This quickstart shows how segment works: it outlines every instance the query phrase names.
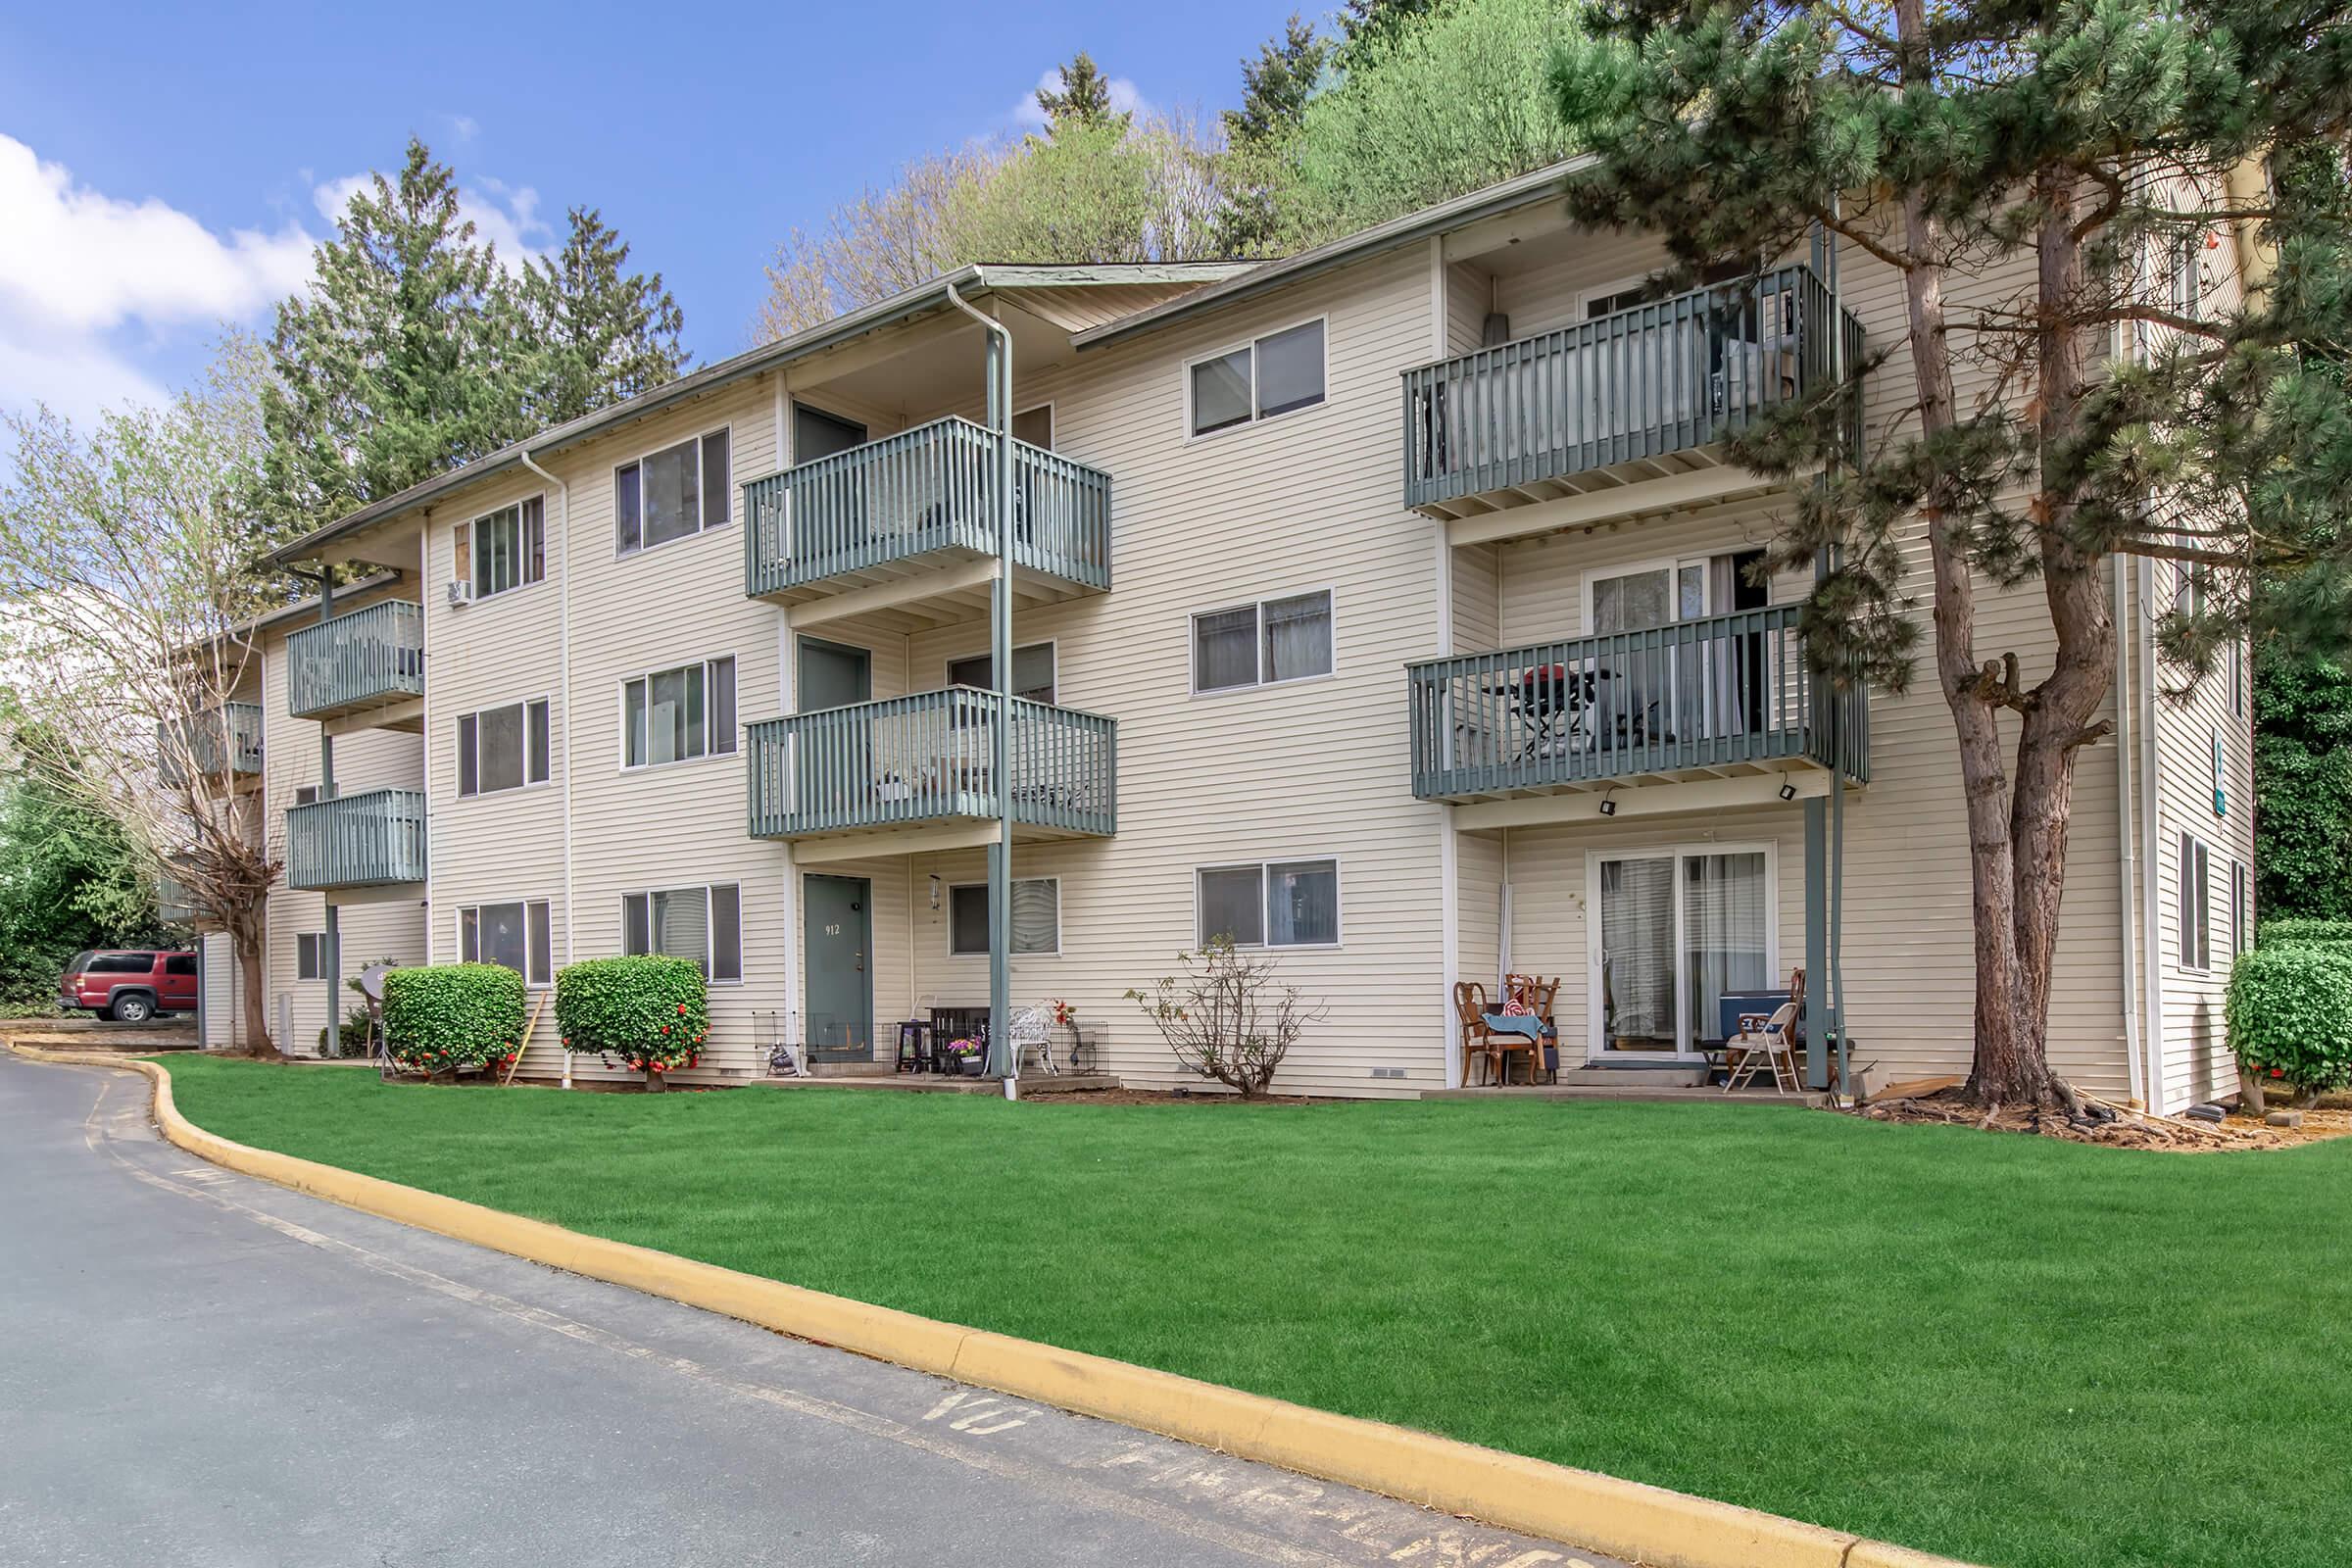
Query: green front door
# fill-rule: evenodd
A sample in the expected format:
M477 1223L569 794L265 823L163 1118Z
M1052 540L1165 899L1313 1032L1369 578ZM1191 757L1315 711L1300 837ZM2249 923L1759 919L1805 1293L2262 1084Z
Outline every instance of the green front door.
M813 1060L870 1060L873 1049L872 995L870 968L870 884L866 879L808 874L804 878L805 962L807 1004L806 1040Z

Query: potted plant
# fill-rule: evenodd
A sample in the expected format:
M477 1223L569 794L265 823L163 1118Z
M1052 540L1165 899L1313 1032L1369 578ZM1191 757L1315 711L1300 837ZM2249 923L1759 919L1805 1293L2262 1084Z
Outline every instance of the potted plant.
M958 1038L947 1043L943 1050L945 1055L956 1064L956 1070L967 1076L979 1076L983 1067L983 1047L976 1039Z

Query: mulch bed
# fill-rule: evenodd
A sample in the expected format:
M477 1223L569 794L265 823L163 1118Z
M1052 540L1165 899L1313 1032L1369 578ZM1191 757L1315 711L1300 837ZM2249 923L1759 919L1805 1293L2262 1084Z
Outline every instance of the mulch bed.
M2097 1101L2088 1103L2112 1114L2112 1118L2082 1121L2028 1107L2003 1107L1988 1118L1983 1106L1953 1089L1935 1094L1871 1102L1854 1112L1875 1120L1970 1126L1981 1130L2037 1135L2111 1148L2190 1153L2278 1150L2331 1138L2352 1136L2352 1110L2306 1109L2300 1128L2277 1128L2249 1115L2233 1115L2220 1123L2171 1116L2157 1116Z

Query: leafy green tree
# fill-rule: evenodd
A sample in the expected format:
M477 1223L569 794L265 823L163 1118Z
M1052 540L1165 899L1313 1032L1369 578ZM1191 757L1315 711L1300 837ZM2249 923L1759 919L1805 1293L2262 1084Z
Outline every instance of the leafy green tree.
M158 917L152 879L138 850L111 816L89 810L22 758L0 780L0 1013L45 1013L54 1007L58 980L72 955L87 948L146 946L169 942L169 932ZM0 692L0 713L13 731L23 722L12 695Z
M1336 17L1341 27L1343 62L1352 67L1356 59L1393 45L1398 37L1441 8L1442 0L1345 0Z
M268 535L280 540L497 449L526 432L529 386L520 314L491 246L461 214L456 175L413 138L398 175L375 174L336 220L336 235L316 250L317 275L305 293L280 304L270 347L274 378L264 407L270 446L256 504Z
M1094 129L1111 125L1123 129L1131 117L1113 111L1109 83L1088 52L1081 50L1071 61L1058 67L1059 89L1040 87L1035 94L1038 107L1047 116L1049 134L1058 136L1067 128Z
M1239 108L1220 111L1230 199L1218 221L1216 247L1220 254L1237 257L1268 255L1282 234L1277 203L1308 104L1332 56L1335 44L1294 12L1280 33L1261 46L1256 58L1243 60L1243 102Z
M1811 657L1834 680L1905 688L1919 649L1903 552L1924 535L1933 636L1928 667L1952 715L1971 844L1976 978L1973 1093L1991 1103L2046 1103L2072 1098L2046 1061L2048 1007L2077 757L2105 734L2116 641L2106 577L2117 555L2155 556L2207 580L2309 558L2306 538L2282 544L2245 502L2274 390L2295 368L2294 342L2345 342L2344 284L2295 283L2329 214L2286 196L2240 195L2245 162L2339 144L2352 101L2352 18L2338 0L2275 9L2223 0L2107 0L2021 7L1998 0L1856 6L1841 0L1605 0L1561 46L1553 74L1562 120L1597 161L1571 181L1570 210L1581 221L1662 231L1682 276L1798 254L1820 229L1894 271L1908 328L1886 353L1906 411L1862 451L1844 446L1839 388L1762 425L1734 449L1747 466L1788 478L1819 468L1772 544L1776 564L1828 562L1803 617ZM2280 284L2241 304L2205 289L2208 239L2237 221L2266 222L2281 245ZM2038 580L2047 616L2048 673L2029 681L2018 651L1980 640L1978 591ZM2134 349L2094 369L2092 347L2121 329Z
M2352 665L2291 652L2271 640L2257 646L2254 682L2257 899L2265 920L2282 916L2352 919Z
M553 257L530 259L518 282L523 340L530 359L528 411L535 423L550 425L572 419L677 378L689 361L681 344L682 315L660 274L625 271L630 249L594 209L571 208L566 242Z

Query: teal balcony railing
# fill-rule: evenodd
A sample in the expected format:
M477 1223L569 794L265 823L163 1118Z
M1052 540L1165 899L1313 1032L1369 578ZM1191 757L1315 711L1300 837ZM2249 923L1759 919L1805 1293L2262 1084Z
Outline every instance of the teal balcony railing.
M418 603L385 601L294 632L287 641L287 712L298 718L326 718L407 701L423 695L423 614Z
M1417 662L1409 666L1412 791L1425 800L1477 798L1655 774L1801 760L1834 769L1858 782L1868 779L1868 707L1863 688L1837 689L1807 664L1797 629L1799 607L1790 605L1739 612L1653 628Z
M156 880L157 913L159 920L171 923L194 923L198 917L191 895L185 886L168 869L159 873Z
M994 475L1000 435L953 416L743 484L747 595L760 598L931 558L995 555L997 549ZM1014 560L1017 564L1096 591L1109 588L1110 476L1055 453L1014 441Z
M1742 283L1711 286L1404 371L1405 506L1419 508L1558 480L1612 465L1698 448L1749 424L1761 412L1828 385L1832 368L1829 287L1807 267L1788 267ZM1846 367L1861 363L1863 330L1850 313L1839 313ZM1860 417L1858 396L1848 422Z
M1009 711L1009 771L1004 783L1016 822L1051 834L1108 836L1116 830L1116 722L1110 718L969 688L956 688L770 719L749 727L749 834L759 838L784 838L962 818L995 819L1001 812L994 741L1000 712Z
M297 890L328 890L424 881L426 873L426 797L420 790L379 789L291 808L287 813L285 865L288 884Z
M158 766L164 781L174 788L184 781L183 765L191 766L199 777L220 778L261 774L263 762L263 709L259 704L227 703L208 710L190 713L173 724L158 724Z

